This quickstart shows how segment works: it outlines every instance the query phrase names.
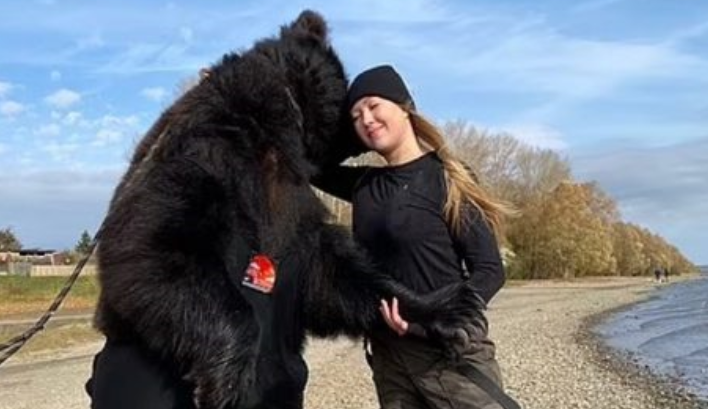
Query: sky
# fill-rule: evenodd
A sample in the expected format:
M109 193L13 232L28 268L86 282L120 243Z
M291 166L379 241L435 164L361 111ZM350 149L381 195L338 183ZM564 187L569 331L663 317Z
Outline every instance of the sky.
M392 63L404 76L421 111L436 121L461 120L492 132L509 132L533 146L555 149L569 159L576 180L597 182L617 200L624 220L644 226L666 238L696 264L708 263L708 1L696 0L485 0L405 0L303 1L281 0L236 1L42 0L5 0L0 5L0 228L11 227L26 248L72 249L84 229L92 233L99 227L116 183L124 171L136 142L176 95L180 84L230 51L246 50L258 39L272 35L306 8L321 12L330 25L332 42L350 75L377 64Z

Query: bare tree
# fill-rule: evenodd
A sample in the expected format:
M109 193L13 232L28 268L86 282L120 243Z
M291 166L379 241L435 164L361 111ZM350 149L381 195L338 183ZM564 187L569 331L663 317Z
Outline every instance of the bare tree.
M571 179L570 167L567 160L554 151L534 147L524 143L508 133L492 134L486 131L481 131L462 120L445 123L442 128L448 144L458 157L479 174L484 184L493 190L495 194L520 206L545 193L551 192L562 181Z

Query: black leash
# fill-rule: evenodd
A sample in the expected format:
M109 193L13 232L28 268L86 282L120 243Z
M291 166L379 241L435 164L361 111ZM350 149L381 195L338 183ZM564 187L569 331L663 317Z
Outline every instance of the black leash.
M46 324L51 318L61 305L91 256L98 242L99 231L93 240L85 257L80 260L73 272L48 309L33 326L21 334L12 338L4 343L0 344L0 366L17 352L37 333L44 329Z

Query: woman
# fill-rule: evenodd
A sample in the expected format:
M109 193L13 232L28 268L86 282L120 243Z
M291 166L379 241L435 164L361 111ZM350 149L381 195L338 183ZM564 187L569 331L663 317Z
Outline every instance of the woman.
M378 66L363 72L354 79L349 90L348 107L356 133L366 147L380 154L388 164L383 167L341 167L325 171L313 182L316 186L353 204L353 231L356 238L396 278L418 293L427 293L463 279L470 279L480 298L488 303L502 286L505 278L497 242L502 217L509 209L481 189L468 169L447 148L439 131L416 111L413 100L401 77L391 66ZM370 335L373 376L381 408L497 408L514 406L500 404L507 398L501 391L502 379L495 357L494 344L487 338L487 323L483 316L468 329L469 341L458 348L458 359L453 359L443 348L414 325L410 325L398 312L397 299L390 302L382 299L381 312L388 326Z

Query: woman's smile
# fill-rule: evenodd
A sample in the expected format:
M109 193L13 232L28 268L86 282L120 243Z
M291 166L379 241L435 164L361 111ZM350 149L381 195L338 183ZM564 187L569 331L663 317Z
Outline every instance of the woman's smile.
M372 125L371 127L367 128L367 137L370 139L377 139L382 136L382 132L380 131L383 131L384 127L383 125Z

